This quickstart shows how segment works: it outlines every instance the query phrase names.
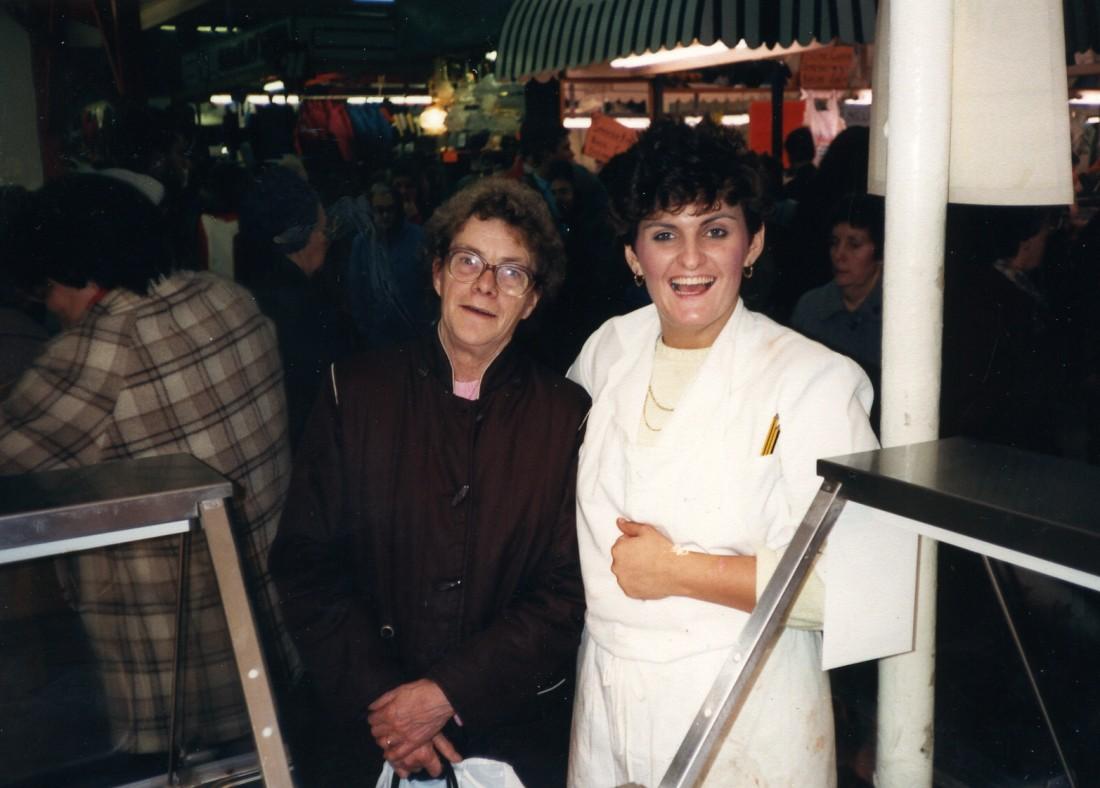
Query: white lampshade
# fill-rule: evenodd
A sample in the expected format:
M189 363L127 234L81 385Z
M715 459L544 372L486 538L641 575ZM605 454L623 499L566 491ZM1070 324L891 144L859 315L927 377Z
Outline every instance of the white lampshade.
M1062 0L955 0L954 14L949 198L951 202L997 205L1069 204L1073 200ZM888 60L888 1L880 3L873 88L871 153L869 165L869 190L885 194Z

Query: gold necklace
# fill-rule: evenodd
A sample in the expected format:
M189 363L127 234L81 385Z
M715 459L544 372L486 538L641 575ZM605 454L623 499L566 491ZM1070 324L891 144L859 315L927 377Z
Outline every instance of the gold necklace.
M652 385L650 383L647 389L647 395L653 402L657 408L665 412L673 412L676 408L663 406L656 398L652 389Z
M653 393L651 383L647 389L647 396L643 406L643 421L646 427L652 432L660 432L662 428L651 425L647 416L647 411L650 400L661 411L668 413L674 412L675 408L663 406L656 398Z

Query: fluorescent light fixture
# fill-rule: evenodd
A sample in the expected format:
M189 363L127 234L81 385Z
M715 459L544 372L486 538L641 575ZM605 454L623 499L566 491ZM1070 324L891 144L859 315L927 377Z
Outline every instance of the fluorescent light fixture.
M272 101L275 105L285 105L287 102L287 96L281 95L275 95L271 97Z
M369 100L368 97L362 96L349 96L346 100L347 104L352 105L360 105L367 104Z
M383 103L386 99L382 96L370 96L366 98L366 104L379 104Z
M872 105L872 89L862 89L857 92L857 97L845 99L844 103L848 105Z
M209 33L213 32L213 28L208 25L201 25L196 27L196 31L202 33Z
M613 59L609 64L614 68L621 68L626 69L665 64L685 60L722 54L733 49L740 50L749 49L748 45L743 40L732 48L719 41L707 46L697 43L686 46L679 45L670 50L662 48L655 52L650 52Z
M176 25L166 24L159 26L159 30L166 32L176 32Z
M214 94L209 97L209 102L212 104L222 106L232 104L233 100L232 96L228 94Z
M1100 90L1077 90L1073 98L1069 98L1069 104L1074 105L1100 105Z
M282 80L274 80L265 83L263 86L263 90L267 93L285 91L285 85Z
M748 113L743 114L723 115L721 119L721 125L726 126L738 126L747 125L750 121L750 117Z
M495 50L485 53L485 59L490 62L495 62L498 56L498 52Z
M425 95L408 95L391 97L390 99L394 104L409 105L418 105L427 106L432 104L433 100L432 96L424 94Z
M645 129L649 127L651 119L643 117L626 117L624 118L613 118L619 123L627 128L636 129ZM562 122L565 129L587 129L591 127L591 118L587 117L565 117Z
M693 127L699 124L703 120L702 116L697 115L695 116L684 116L683 121L688 127Z
M270 105L270 97L263 94L250 94L246 96L246 102L254 105L261 106Z
M217 26L213 29L215 33L224 34L229 32L229 28L226 26Z
M286 103L289 105L295 106L300 104L300 96L295 94L291 94L286 96Z

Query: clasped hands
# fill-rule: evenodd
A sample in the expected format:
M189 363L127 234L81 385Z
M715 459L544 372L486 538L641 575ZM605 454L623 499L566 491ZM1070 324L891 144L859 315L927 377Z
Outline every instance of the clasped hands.
M613 545L611 551L612 562L611 569L624 593L629 597L642 600L654 600L682 593L676 574L675 551L673 543L652 525L636 522L620 517L615 522L622 534Z
M368 708L367 720L371 729L371 734L398 775L403 779L425 768L432 777L440 776L443 767L439 755L456 764L462 759L451 743L440 731L455 712L445 694L435 682L425 679L420 679L397 687L378 697Z

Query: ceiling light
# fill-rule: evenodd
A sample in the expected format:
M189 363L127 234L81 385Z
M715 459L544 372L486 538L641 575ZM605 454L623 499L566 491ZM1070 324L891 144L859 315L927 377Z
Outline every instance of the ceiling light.
M1100 117L1094 116L1086 119L1084 123L1091 125L1100 123Z
M213 28L208 25L201 25L196 27L196 31L200 33L209 33L213 32Z
M699 124L703 120L702 116L697 115L695 116L684 116L683 121L688 127L693 127Z
M287 102L287 97L283 95L276 95L271 97L272 101L275 105L285 105Z
M585 117L567 117L563 119L563 127L567 129L588 129L591 125L591 118Z
M650 125L651 120L647 117L622 117L620 118L614 118L618 123L628 128L635 129L647 129Z
M441 134L446 132L446 126L447 112L441 107L437 105L432 105L425 108L420 114L418 119L421 127L425 133L432 134Z
M214 94L209 97L209 102L212 104L222 106L232 104L233 100L232 96L228 94Z
M270 105L270 97L263 94L250 94L246 96L246 102L254 105L261 106Z
M1100 105L1100 90L1079 90L1075 92L1074 97L1069 100L1069 104L1074 105Z
M395 96L390 99L394 104L413 105L420 105L427 106L433 104L433 99L431 95L413 95Z
M177 30L175 25L166 24L160 26L159 29L164 32L174 32Z
M739 126L746 125L750 122L750 118L749 114L735 114L731 115L723 115L721 119L721 125L726 126Z
M295 106L300 104L300 98L297 94L286 95L286 103L289 105Z
M844 100L844 103L848 105L872 105L872 89L859 89L855 97L849 98Z
M360 105L367 104L369 100L368 97L362 96L349 96L346 100L347 104L352 105Z
M662 48L655 52L649 52L613 59L609 64L614 68L637 68L721 54L732 50L725 44L720 41L713 44L705 46L696 42L688 46L678 45L670 50ZM743 40L731 49L749 49L748 45Z
M498 56L498 52L495 50L485 53L485 59L490 62L495 62Z
M229 28L226 26L218 26L214 28L214 32L221 34L229 33Z
M285 89L285 85L283 81L278 79L266 82L263 86L263 90L270 93L284 91Z

